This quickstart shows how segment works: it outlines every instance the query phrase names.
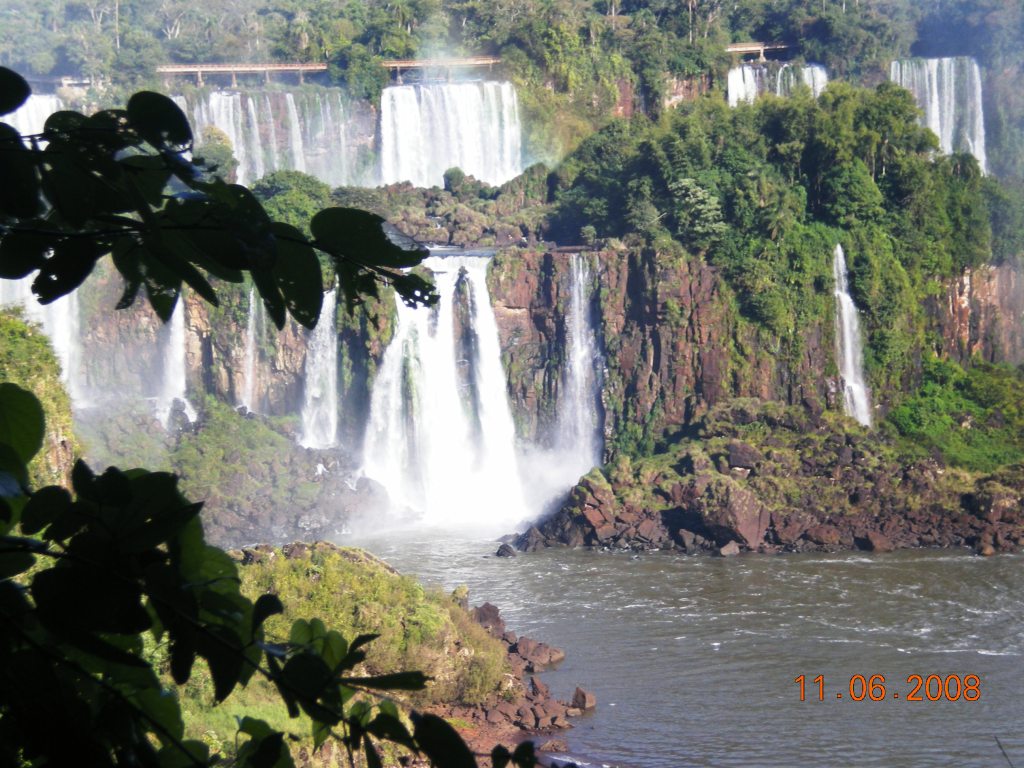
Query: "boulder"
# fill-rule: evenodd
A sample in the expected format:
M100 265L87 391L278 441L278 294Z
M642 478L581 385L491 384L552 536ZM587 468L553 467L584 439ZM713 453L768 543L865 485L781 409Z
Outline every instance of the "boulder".
M735 556L740 553L740 548L736 541L732 541L716 550L716 554L719 556L726 557Z
M750 470L754 470L761 461L763 461L763 457L759 451L749 444L737 441L733 441L727 446L728 454L728 460L730 468L738 468Z
M770 520L770 514L753 493L728 480L710 483L698 502L698 507L704 518L704 525L720 543L737 539L751 549L755 549L763 542Z
M474 620L483 627L493 636L500 639L504 634L506 630L504 621L500 616L499 609L488 602L474 608L471 613Z
M592 710L596 708L597 700L594 694L578 686L574 693L572 703L572 708L584 711Z
M867 545L866 549L873 552L891 552L894 548L893 544L887 536L880 532L871 530L867 532L865 538Z
M516 557L516 553L513 547L506 543L502 543L495 553L497 557L513 558Z

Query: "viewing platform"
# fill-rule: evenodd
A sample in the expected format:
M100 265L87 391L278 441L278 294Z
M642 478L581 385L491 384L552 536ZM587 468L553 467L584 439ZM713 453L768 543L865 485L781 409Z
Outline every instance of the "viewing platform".
M451 80L453 69L479 68L486 67L490 70L496 64L501 64L501 59L497 57L485 56L476 56L474 57L448 58L430 59L386 60L382 62L382 66L389 70L394 76L398 84L403 83L403 71L420 70L422 75L432 71L444 71L446 79Z
M751 42L742 42L728 45L726 49L729 53L736 54L741 56L750 55L757 55L759 61L766 61L765 53L769 51L784 51L790 48L789 44L779 43Z
M263 74L265 81L270 83L271 73L297 73L300 84L304 81L304 73L325 72L328 67L326 63L278 63L266 64L244 63L205 63L203 64L180 64L160 65L156 66L156 72L168 78L172 75L194 75L199 86L204 86L204 76L217 75L231 75L231 87L237 87L237 75L242 74Z

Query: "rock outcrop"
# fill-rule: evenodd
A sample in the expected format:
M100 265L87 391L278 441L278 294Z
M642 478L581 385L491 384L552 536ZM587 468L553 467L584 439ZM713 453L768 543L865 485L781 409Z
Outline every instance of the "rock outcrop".
M794 407L740 400L712 411L698 423L699 439L684 440L652 458L634 461L622 458L605 472L594 470L573 489L567 502L555 516L518 537L517 547L526 551L548 546L585 546L641 550L668 549L691 553L720 553L859 549L878 552L915 547L968 547L1010 552L1024 545L1024 466L1014 465L975 479L932 459L908 461L885 439L856 428L844 420L818 420Z

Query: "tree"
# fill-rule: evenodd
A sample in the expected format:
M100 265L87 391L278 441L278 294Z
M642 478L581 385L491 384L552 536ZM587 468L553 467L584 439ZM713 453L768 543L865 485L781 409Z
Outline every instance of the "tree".
M225 553L205 543L197 505L182 497L173 474L111 468L98 476L80 461L73 467L72 492L58 486L31 489L26 466L42 445L44 422L38 399L14 384L0 384L0 764L206 766L218 761L202 743L186 741L178 699L157 674L146 652L147 638L168 643L170 675L177 686L187 682L198 659L208 664L218 702L259 674L274 684L293 718L304 712L311 722L313 744L337 737L352 755L361 750L369 767L382 765L375 742L384 739L425 755L438 766L475 766L475 758L450 725L434 715L412 713L409 728L385 692L421 688L427 680L417 671L364 678L356 670L373 635L347 639L315 619L294 621L287 643L273 643L263 634L263 621L283 608L272 594L252 602L241 595L236 566ZM143 287L156 312L167 320L185 282L210 303L218 302L211 279L241 280L248 273L279 328L288 313L305 326L316 325L323 294L317 250L330 257L351 304L386 279L412 305L431 302L430 285L398 270L419 263L423 252L393 246L375 215L350 209L328 209L313 216L308 237L295 227L272 220L249 189L208 178L200 162L187 159L193 140L186 118L167 97L143 92L130 98L127 110L109 110L90 117L68 111L51 116L43 133L25 143L11 127L0 122L0 276L14 279L39 271L32 288L43 303L75 290L101 258L111 255L127 286L119 306L128 306ZM248 716L239 723L237 766L291 766L285 735ZM0 116L16 109L30 94L24 79L0 67ZM498 746L492 756L496 765L533 765L532 745L511 753Z

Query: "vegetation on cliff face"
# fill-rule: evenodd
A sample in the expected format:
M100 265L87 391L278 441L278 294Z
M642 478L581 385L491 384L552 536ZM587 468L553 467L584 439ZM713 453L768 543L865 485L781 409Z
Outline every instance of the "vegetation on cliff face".
M61 380L61 368L50 343L40 327L26 320L20 312L7 308L0 312L0 381L15 384L34 393L42 404L46 425L43 449L29 465L30 479L34 486L67 482L78 450L72 422L71 403Z

